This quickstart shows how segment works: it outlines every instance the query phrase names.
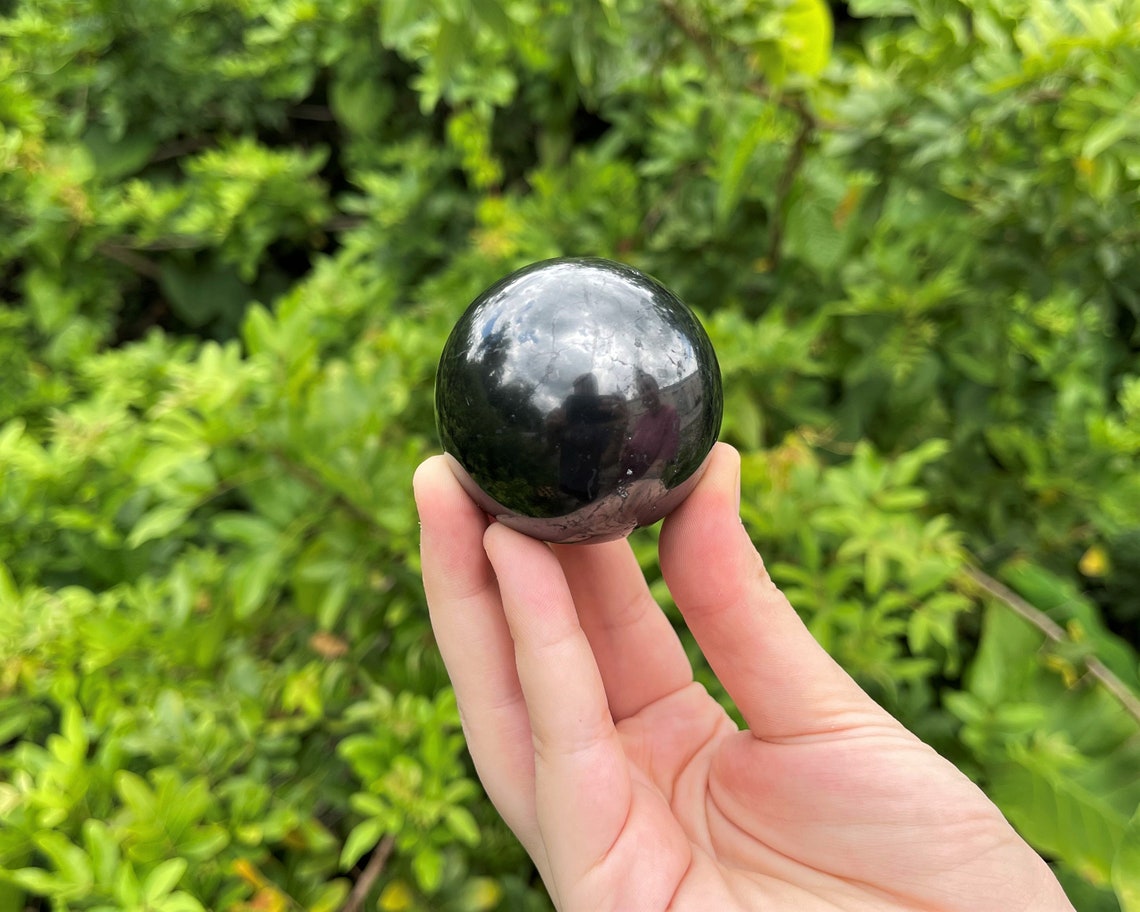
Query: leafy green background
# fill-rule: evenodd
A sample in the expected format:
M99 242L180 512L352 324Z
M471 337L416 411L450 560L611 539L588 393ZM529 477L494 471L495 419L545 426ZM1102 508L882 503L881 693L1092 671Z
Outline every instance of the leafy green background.
M720 355L728 399L723 436L743 451L746 525L816 636L892 712L976 779L1057 871L1080 912L1140 911L1140 92L1140 3L1131 0L673 0L10 0L0 3L0 905L2 910L540 910L550 906L533 871L477 786L424 611L410 473L435 447L431 395L435 361L449 327L473 295L511 269L552 254L613 256L654 274L701 313ZM666 610L676 619L655 563L655 531L633 540ZM723 697L694 648L698 673Z

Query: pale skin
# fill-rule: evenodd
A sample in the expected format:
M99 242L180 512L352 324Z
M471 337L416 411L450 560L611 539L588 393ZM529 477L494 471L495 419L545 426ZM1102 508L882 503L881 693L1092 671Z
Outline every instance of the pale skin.
M697 682L675 631L653 599L627 542L551 547L491 521L468 499L441 456L427 460L416 473L424 583L435 633L457 695L469 749L488 796L533 859L557 908L566 912L895 910L934 912L1060 912L1073 909L1050 870L974 784L877 705L820 647L769 577L739 518L739 457L730 447L718 443L698 487L664 523L659 542L661 571L686 624L748 724L742 731Z

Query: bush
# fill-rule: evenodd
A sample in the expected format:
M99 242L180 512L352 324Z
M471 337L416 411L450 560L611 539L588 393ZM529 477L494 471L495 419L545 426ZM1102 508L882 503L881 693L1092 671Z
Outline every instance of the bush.
M652 272L700 311L721 357L727 396L724 437L744 452L745 523L817 637L892 712L974 777L1057 870L1081 912L1140 909L1140 578L1140 354L1137 226L1140 222L1140 11L1132 0L853 0L833 13L819 0L610 0L597 4L480 0L41 1L0 4L0 909L111 909L545 909L549 904L529 864L476 785L422 603L410 475L435 445L431 397L435 361L450 325L475 293L511 269L548 255L610 255ZM633 539L664 606L676 618L656 568L654 529Z

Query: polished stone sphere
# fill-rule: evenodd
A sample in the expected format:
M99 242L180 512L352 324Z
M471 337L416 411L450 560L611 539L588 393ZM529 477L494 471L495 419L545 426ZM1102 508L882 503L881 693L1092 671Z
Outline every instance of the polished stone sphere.
M436 411L439 436L457 477L470 496L493 518L530 536L552 542L599 542L624 537L637 527L652 524L678 506L696 484L719 432L723 403L718 361L705 331L689 308L658 282L631 267L601 258L548 260L528 266L504 278L477 297L459 319L444 347L437 374Z

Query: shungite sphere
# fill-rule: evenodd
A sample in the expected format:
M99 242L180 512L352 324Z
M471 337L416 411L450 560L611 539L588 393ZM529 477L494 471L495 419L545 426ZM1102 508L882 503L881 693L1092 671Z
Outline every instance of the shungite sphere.
M545 541L592 543L620 538L667 515L686 497L698 481L719 431L723 405L719 366L709 338L689 307L654 279L626 265L598 258L541 261L511 274L479 295L461 316L444 346L437 375L436 410L439 437L457 478L476 503L503 524Z

